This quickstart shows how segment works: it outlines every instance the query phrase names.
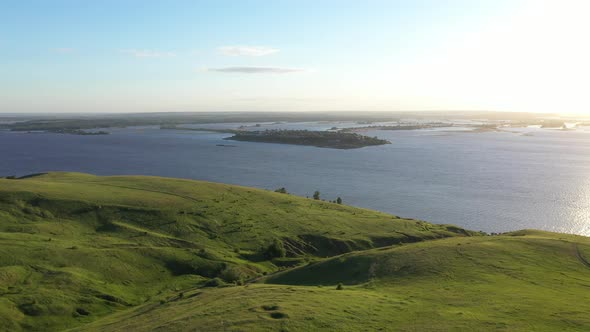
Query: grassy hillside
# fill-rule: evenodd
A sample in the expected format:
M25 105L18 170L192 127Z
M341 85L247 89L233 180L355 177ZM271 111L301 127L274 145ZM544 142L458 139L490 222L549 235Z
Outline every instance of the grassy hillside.
M263 284L211 289L195 289L181 298L173 298L163 303L152 303L102 319L79 330L85 331L116 331L120 329L143 331L158 329L169 331L199 330L228 331L375 331L586 331L590 325L590 266L590 239L576 236L530 231L524 231L500 236L443 239L346 254L268 277ZM339 282L345 283L340 291L335 288Z
M16 180L0 179L0 331L122 331L189 331L335 331L383 330L408 331L496 330L507 331L585 331L590 324L590 238L536 231L522 231L496 236L483 236L457 227L404 219L377 212L256 189L196 181L150 177L102 177L72 173L50 173Z
M115 313L125 313L136 306L146 305L171 306L198 299L194 289L217 277L226 282L241 282L290 266L295 266L352 251L439 238L475 234L453 226L433 225L422 221L408 220L381 213L256 189L204 182L152 177L102 177L73 173L50 173L16 180L0 178L0 331L34 330L39 331L60 330L92 322L103 316ZM267 249L277 242L286 250L286 257L278 257ZM242 288L219 288L218 292L232 292ZM264 291L265 287L282 287L253 285L251 289Z

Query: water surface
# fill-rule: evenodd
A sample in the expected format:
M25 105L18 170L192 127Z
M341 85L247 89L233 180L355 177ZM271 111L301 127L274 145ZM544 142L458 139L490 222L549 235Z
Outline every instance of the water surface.
M0 132L0 175L22 175L53 170L87 172L101 175L124 174L141 174L198 179L271 189L282 187L293 193L305 196L319 190L323 198L331 200L339 196L348 204L439 223L451 223L475 230L494 232L531 228L590 235L590 132L583 130L567 131L532 128L513 129L509 132L470 133L444 130L370 131L366 134L391 140L394 144L350 150L341 150L312 147L222 140L227 134L157 129L153 127L113 129L112 134L103 136L83 136L43 133L24 133ZM282 124L288 128L331 128L339 123ZM280 128L280 124L265 124L261 127ZM217 146L228 143L236 147Z

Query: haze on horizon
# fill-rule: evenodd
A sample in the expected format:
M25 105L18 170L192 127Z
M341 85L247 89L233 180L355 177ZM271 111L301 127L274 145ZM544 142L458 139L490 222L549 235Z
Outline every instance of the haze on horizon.
M305 111L350 110L390 111L405 110L486 110L590 114L590 101L587 97L587 79L590 75L590 45L585 41L590 30L590 2L582 0L548 1L504 0L459 1L218 1L115 1L85 2L58 0L54 1L9 1L2 4L0 10L0 113L78 112L246 111Z

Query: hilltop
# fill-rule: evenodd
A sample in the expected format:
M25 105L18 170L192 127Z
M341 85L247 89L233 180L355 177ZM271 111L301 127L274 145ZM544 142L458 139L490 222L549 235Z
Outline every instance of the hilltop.
M89 323L101 317L148 303L167 303L172 297L184 298L184 293L204 285L225 284L241 284L287 268L354 251L447 237L479 235L451 225L435 225L421 221L405 219L378 212L263 190L199 181L138 176L101 177L77 173L47 173L16 179L0 179L0 330L14 331L25 330L60 330Z
M357 331L361 330L404 331L494 330L583 331L590 323L587 313L590 309L590 238L530 230L491 236L448 225L437 225L358 208L257 189L199 181L139 176L98 176L76 173L46 173L18 179L0 179L0 331L154 331L224 331Z

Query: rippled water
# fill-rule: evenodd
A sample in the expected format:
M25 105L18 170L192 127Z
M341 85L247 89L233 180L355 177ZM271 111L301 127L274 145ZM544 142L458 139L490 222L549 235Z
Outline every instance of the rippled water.
M590 235L590 132L581 130L567 131L540 129L513 129L509 132L466 133L441 130L393 131L370 131L368 135L390 139L394 144L351 150L341 150L274 144L224 141L225 134L167 130L152 128L116 129L108 136L81 136L40 133L35 134L0 132L0 175L22 175L53 170L75 171L99 174L142 174L199 179L272 189L283 187L296 194L306 196L318 189L326 200L341 196L345 203L439 223L453 223L470 229L494 232L533 228ZM319 128L330 128L333 124L315 124ZM306 127L300 124L288 124L294 128ZM223 147L216 144L231 144L237 147Z

